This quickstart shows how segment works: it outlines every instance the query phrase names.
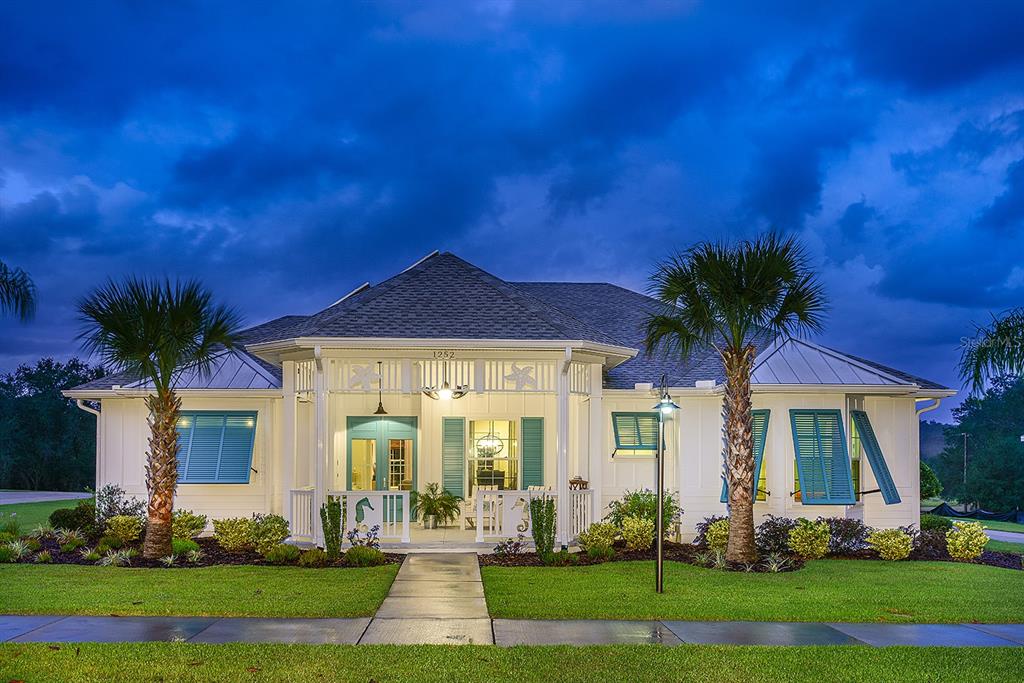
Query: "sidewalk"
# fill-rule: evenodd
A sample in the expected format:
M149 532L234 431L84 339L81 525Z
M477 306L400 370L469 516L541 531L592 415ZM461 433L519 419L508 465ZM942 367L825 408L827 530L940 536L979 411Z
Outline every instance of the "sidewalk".
M852 623L635 621L587 620L525 620L491 619L488 613L477 559L474 553L409 554L398 573L388 595L373 618L331 619L156 617L0 616L0 642L120 642L181 641L199 643L417 644L575 645L638 644L832 645L993 646L1024 646L1024 624L914 624Z

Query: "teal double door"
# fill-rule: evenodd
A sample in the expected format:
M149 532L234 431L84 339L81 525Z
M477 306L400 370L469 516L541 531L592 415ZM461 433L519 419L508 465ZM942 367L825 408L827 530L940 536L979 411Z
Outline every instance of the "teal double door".
M413 417L370 416L366 417L349 417L347 421L347 444L348 448L347 489L357 491L410 491L416 489L417 465L417 419Z

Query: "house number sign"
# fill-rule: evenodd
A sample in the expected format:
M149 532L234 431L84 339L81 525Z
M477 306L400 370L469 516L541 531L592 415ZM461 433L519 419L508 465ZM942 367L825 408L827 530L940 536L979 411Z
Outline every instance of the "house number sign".
M456 358L456 354L454 350L437 350L433 352L433 358L439 360L452 360Z

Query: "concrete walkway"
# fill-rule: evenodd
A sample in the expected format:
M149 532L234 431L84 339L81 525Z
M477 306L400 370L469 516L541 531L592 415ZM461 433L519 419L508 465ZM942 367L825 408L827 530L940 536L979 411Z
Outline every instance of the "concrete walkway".
M208 617L112 617L0 616L0 642L146 642L150 641L208 643L248 642L253 643L364 644L392 643L409 644L495 644L501 646L556 644L579 645L625 644L647 644L820 645L1020 647L1024 644L1024 624L918 624L642 621L548 621L445 617L426 617L327 619L222 618Z
M92 494L81 492L25 491L3 490L0 493L0 505L68 500L91 498Z
M987 529L984 531L991 539L999 541L1024 544L1024 533L1011 532L999 530Z

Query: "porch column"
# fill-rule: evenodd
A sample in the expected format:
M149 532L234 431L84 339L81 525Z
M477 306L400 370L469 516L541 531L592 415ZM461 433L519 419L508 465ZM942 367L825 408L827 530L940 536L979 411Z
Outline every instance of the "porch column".
M282 361L282 388L283 392L281 436L281 486L283 490L283 516L288 520L290 527L292 522L292 508L291 491L294 487L295 475L296 421L296 376L295 361Z
M322 523L320 517L320 509L325 497L325 472L327 460L327 379L324 370L324 362L320 355L320 349L318 346L315 350L316 371L314 380L315 400L315 450L313 518L314 539L316 543L323 543Z
M569 379L568 375L571 359L571 348L566 348L564 357L557 380L557 427L556 450L556 490L557 494L556 513L557 542L564 547L568 547L570 518L569 512L568 455L569 414Z
M603 467L606 455L605 446L605 438L606 430L604 421L603 398L603 365L595 363L589 366L590 376L589 421L589 482L592 492L591 497L593 506L591 519L596 522L601 520L604 508L602 493Z

